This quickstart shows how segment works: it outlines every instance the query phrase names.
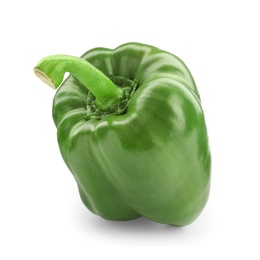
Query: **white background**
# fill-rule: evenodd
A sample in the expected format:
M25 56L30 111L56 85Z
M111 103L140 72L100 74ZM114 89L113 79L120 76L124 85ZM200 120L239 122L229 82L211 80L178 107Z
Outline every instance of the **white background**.
M1 157L0 180L0 259L77 259L176 259L260 259L260 215L259 211L260 155L259 99L260 79L260 9L256 1L133 1L61 1L49 0L41 1L1 1L0 8L0 48L1 94L0 111L1 115L0 140ZM81 203L74 179L66 167L60 155L56 139L56 131L51 116L52 100L55 92L36 78L32 69L40 59L47 55L61 53L80 56L87 50L97 46L113 48L130 40L150 44L173 53L180 57L188 66L194 77L200 92L207 123L212 153L212 187L209 201L203 212L196 221L187 227L179 228L154 223L144 219L128 222L114 222L103 220L89 212Z

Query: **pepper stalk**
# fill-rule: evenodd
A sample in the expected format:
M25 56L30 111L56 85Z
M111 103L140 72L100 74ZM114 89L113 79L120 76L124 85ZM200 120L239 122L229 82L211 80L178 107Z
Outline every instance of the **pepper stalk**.
M96 98L96 103L102 110L106 111L110 109L117 101L124 98L124 93L123 89L117 87L108 77L95 67L87 61L81 58L76 57L68 55L52 55L44 58L38 63L34 69L35 74L44 82L51 87L55 89L59 87L63 80L65 72L68 72L72 75L84 85Z

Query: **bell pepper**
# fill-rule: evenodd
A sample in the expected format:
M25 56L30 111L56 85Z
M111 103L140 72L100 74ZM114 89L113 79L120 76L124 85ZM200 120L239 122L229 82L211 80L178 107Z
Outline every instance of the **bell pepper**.
M53 119L57 129L57 138L61 154L67 166L75 178L82 201L91 212L109 220L131 220L142 216L155 222L180 226L188 225L197 218L205 206L209 196L211 159L207 131L199 94L192 75L182 60L172 54L152 46L136 43L126 43L114 49L102 48L95 48L86 52L81 58L67 55L53 55L42 59L34 69L36 75L46 83L57 90L53 102ZM71 73L62 84L65 72Z

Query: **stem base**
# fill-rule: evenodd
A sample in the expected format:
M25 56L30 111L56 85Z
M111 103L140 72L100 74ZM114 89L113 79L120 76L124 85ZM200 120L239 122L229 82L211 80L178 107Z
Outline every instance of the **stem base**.
M109 111L105 111L100 108L96 103L96 99L94 95L90 92L88 92L88 94L86 104L87 115L86 119L88 120L92 118L98 119L102 119L104 117L112 114L117 115L121 115L125 113L129 102L134 94L137 88L138 84L137 80L130 80L126 78L119 76L113 75L109 77L111 80L117 87L122 89L124 93L124 98L119 100L111 107Z

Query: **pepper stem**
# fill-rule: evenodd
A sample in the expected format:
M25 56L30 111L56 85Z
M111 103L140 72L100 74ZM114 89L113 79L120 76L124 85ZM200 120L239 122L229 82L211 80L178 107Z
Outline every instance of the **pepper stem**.
M122 89L117 87L110 79L99 70L91 64L85 60L81 58L76 57L67 55L53 55L44 58L38 63L34 69L35 74L43 81L51 87L55 89L60 85L63 79L65 72L68 72L80 81L96 98L96 104L102 109L106 111L110 109L116 102L124 97L124 93Z

